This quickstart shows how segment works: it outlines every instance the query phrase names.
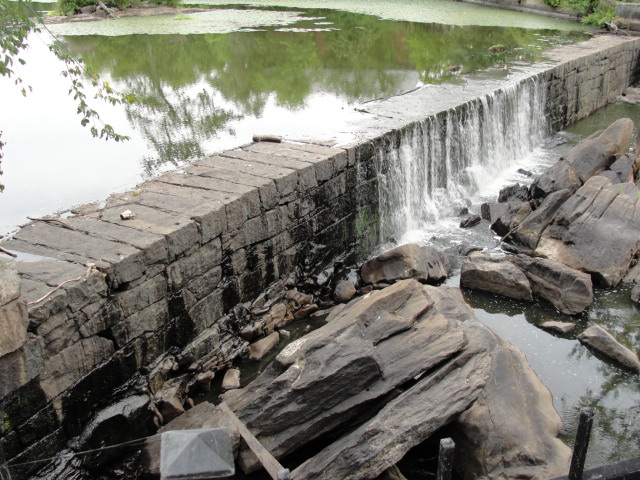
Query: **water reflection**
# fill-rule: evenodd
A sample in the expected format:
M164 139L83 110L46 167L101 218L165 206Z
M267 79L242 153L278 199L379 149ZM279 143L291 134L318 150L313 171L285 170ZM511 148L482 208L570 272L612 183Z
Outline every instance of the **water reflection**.
M152 153L143 160L144 173L149 176L167 164L175 166L202 156L210 151L211 139L222 136L234 136L240 122L256 119L271 122L269 104L293 112L308 109L309 98L318 93L339 99L343 106L407 91L421 84L458 81L461 73L537 59L552 37L554 43L574 41L583 34L528 30L517 28L463 27L378 20L371 16L336 11L304 10L306 18L286 27L278 26L265 27L263 31L244 31L225 34L185 35L66 36L70 49L82 56L92 68L115 81L120 89L135 94L141 101L126 107L127 118L151 148ZM192 18L197 23L197 13Z

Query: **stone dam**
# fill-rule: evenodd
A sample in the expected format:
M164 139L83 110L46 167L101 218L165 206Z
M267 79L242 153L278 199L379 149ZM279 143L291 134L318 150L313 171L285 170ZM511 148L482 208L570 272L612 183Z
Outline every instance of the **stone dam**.
M522 68L503 79L470 78L464 85L431 86L365 105L351 145L335 146L326 143L260 142L205 158L180 172L169 173L139 186L136 190L110 197L103 208L79 208L77 214L64 219L33 222L0 244L3 249L18 254L17 261L3 256L0 270L0 447L10 464L23 464L12 471L13 478L28 478L44 465L32 461L52 457L65 449L97 446L81 443L113 404L133 394L147 410L156 392L176 375L221 370L247 348L247 328L255 335L269 334L283 321L266 312L275 299L294 302L293 287L337 261L347 264L367 257L381 240L381 196L377 157L398 148L404 134L431 118L458 116L456 122L465 123L470 107L480 102L487 116L499 95L519 95L523 86L534 85L542 91L548 126L553 132L578 120L610 102L639 77L640 38L600 36L576 45L559 47L547 53L547 62ZM153 433L153 426L136 426L122 424L120 442ZM264 313L257 327L246 309Z

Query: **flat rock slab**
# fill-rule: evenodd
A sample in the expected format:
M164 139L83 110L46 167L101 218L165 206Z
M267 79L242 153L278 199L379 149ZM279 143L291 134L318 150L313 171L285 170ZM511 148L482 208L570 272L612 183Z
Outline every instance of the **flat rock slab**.
M446 278L447 274L444 255L430 247L425 247L414 244L406 244L384 253L364 263L361 269L361 276L364 283L376 284L383 282L392 282L405 279L413 278L425 283L434 284Z
M576 325L577 324L569 322L551 321L546 321L540 324L541 328L553 331L560 333L567 333L575 329Z
M611 334L601 327L597 325L593 325L578 336L579 340L589 346L606 356L614 360L625 367L635 372L640 373L640 360L636 354L632 351L618 342Z
M250 345L249 346L249 358L253 360L260 360L279 343L279 336L278 332L274 332L266 337Z
M591 274L597 284L604 286L615 286L625 277L634 258L640 249L640 189L632 183L613 184L603 176L595 176L590 179L557 210L552 224L542 234L534 255L554 260L574 268Z
M506 257L494 257L488 254L474 252L465 259L461 268L460 281L461 287L469 288L494 293L511 298L529 301L533 300L530 282L522 270L509 261Z

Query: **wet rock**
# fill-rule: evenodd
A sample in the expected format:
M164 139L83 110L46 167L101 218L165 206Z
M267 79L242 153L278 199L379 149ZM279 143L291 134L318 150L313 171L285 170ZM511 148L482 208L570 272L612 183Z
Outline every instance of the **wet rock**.
M236 389L240 388L240 370L232 368L227 370L224 376L222 383L222 389L226 391L227 390Z
M503 203L483 203L481 206L481 218L490 222L496 221L499 217L505 213L508 207Z
M512 199L517 199L523 201L529 201L529 194L528 187L516 183L516 184L502 188L498 195L498 203L505 203Z
M593 325L578 336L579 340L589 346L606 356L614 360L625 367L635 372L640 373L640 361L637 355L632 351L618 342L611 334L601 327L597 325Z
M279 343L279 336L278 332L274 332L266 337L250 345L249 346L249 358L252 360L260 360L271 350Z
M410 278L414 278L425 283L436 283L446 278L447 274L445 266L445 259L443 254L430 247L423 247L416 244L406 244L382 254L366 262L361 269L361 276L364 283L375 284L382 282L391 282Z
M576 324L571 322L550 321L546 321L542 323L541 322L540 327L544 329L553 331L564 334L569 332L573 330L576 326Z
M308 317L310 315L318 310L318 306L315 304L306 304L295 311L293 315L295 320L296 319L300 319Z
M517 171L518 174L528 177L532 177L533 175L534 174L530 171L520 168Z
M614 185L603 176L595 176L590 179L557 210L552 223L544 231L535 250L535 255L557 261L578 270L590 273L596 283L603 286L615 286L624 278L640 249L640 190L636 185L629 183Z
M509 259L522 270L528 279L534 293L550 302L562 313L573 315L581 313L589 307L593 301L593 287L590 275L558 262L541 258L533 258L522 255L518 255Z
M535 249L538 243L540 236L545 229L553 221L553 216L560 206L571 196L571 192L567 189L563 189L547 196L539 207L525 218L509 237L510 240L531 249Z
M469 209L466 207L464 207L460 209L458 213L458 216L465 216L469 214Z
M347 280L341 280L337 285L334 291L334 300L339 303L347 302L353 298L356 294L356 288L353 283Z
M148 395L133 395L123 399L98 412L88 424L82 433L73 443L73 448L82 451L98 449L98 450L83 457L83 463L93 469L102 465L106 462L123 454L123 449L101 449L105 445L114 445L135 439L143 438L153 433L156 428L153 421L154 417L151 400Z
M532 301L532 290L529 281L523 271L504 257L493 257L485 253L474 252L466 258L462 266L460 276L460 286L494 293L511 298Z
M472 215L462 220L460 224L460 228L470 228L477 225L481 222L482 219L480 215Z
M499 235L506 237L513 231L531 214L532 210L530 203L522 201L518 199L512 199L506 203L506 210L499 218L492 223L491 229Z

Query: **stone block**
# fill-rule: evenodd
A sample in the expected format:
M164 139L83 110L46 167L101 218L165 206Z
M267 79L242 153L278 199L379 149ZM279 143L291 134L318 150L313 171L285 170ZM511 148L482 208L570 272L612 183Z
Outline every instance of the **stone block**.
M105 338L94 336L80 341L68 347L56 355L45 360L43 371L40 377L40 383L43 390L49 399L53 399L90 371L109 357L114 351L113 342Z
M167 297L167 281L163 275L157 275L134 288L118 292L115 296L116 301L121 310L123 317L128 317L159 301Z
M20 440L23 445L29 445L34 443L45 437L51 432L56 430L60 425L56 412L51 403L15 429Z
M118 349L122 348L130 342L148 332L154 332L158 330L169 321L169 311L167 301L164 299L143 309L122 320L111 328L112 334Z
M54 315L47 320L39 325L36 331L39 336L43 338L45 346L45 351L47 356L53 356L79 340L80 337L75 320L71 318L63 311Z
M27 339L27 331L28 323L27 308L24 301L17 299L0 307L0 357L15 351L24 345Z
M144 232L162 235L166 238L170 260L174 259L187 250L200 243L201 236L196 223L185 215L172 214L139 204L133 203L106 209L101 213L101 219L115 224L124 226ZM124 220L120 219L120 213L128 208L137 216L131 220Z
M260 360L279 343L279 336L278 332L274 332L266 337L254 343L249 346L249 358L252 360Z
M23 464L20 466L13 466L11 469L11 480L26 480L34 472L43 466L46 462L41 463L35 461L50 458L64 448L66 439L63 430L59 428L37 442L30 445L19 455L12 459L12 463L17 464Z
M20 296L20 280L17 271L15 261L2 260L0 263L0 307L3 306L16 299Z
M185 306L188 310L195 305L195 303L211 293L217 288L222 278L222 269L219 267L215 267L214 269L202 274L185 286L185 289L192 294L195 300L194 304L188 304L185 301Z
M0 357L0 378L2 378L2 382L0 382L0 399L4 399L8 395L24 386L31 380L40 374L44 366L43 353L44 347L42 338L37 337L27 339L25 344L17 350Z
M210 327L221 317L223 316L224 311L223 307L222 290L216 290L202 299L192 308L187 312L195 327L197 332L201 332Z
M107 300L103 299L98 302L86 306L82 311L83 315L75 318L78 325L78 330L81 335L86 338L100 333L104 331L119 322L122 317L122 313L115 302L111 299Z
M205 273L220 265L222 257L221 242L218 237L204 245L193 253L174 262L167 267L167 274L169 282L169 286L172 290L176 290Z

